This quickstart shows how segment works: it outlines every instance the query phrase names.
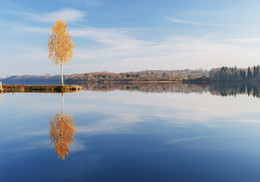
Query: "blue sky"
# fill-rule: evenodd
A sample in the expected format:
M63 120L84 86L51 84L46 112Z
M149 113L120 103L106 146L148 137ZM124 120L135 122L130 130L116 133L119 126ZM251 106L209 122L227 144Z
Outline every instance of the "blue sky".
M115 72L136 71L151 69L197 69L201 68L208 69L225 65L243 67L259 64L260 56L260 1L234 0L217 0L213 1L207 0L120 0L45 0L41 1L27 0L0 0L0 56L1 66L0 77L28 74L60 74L60 67L53 65L48 57L47 49L48 37L51 32L51 27L61 16L67 23L68 29L76 46L72 62L65 66L64 73L68 74L101 71L111 71Z

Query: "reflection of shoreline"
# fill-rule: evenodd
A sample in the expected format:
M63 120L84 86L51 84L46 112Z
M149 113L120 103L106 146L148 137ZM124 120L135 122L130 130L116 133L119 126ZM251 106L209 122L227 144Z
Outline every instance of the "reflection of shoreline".
M172 92L189 93L193 92L200 93L208 92L209 90L207 86L205 85L188 84L174 83L119 83L121 84L113 83L90 83L88 84L80 85L87 89L85 90L94 91L111 91L120 90L137 91L149 93L157 93Z
M168 92L179 93L205 93L209 92L213 95L224 96L235 96L239 94L245 94L250 95L254 97L259 97L260 89L260 84L254 84L234 82L216 82L212 83L205 84L191 83L136 83L126 83L122 84L112 83L90 83L82 85L86 90L93 91L112 91L119 90L138 91L148 93L164 93Z
M248 96L259 97L260 89L260 84L249 83L231 82L217 82L213 84L210 84L209 90L212 95L227 96L235 96L241 94L247 94Z

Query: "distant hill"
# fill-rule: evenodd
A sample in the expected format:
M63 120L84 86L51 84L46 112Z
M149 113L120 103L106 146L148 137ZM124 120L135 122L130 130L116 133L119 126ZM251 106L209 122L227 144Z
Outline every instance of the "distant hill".
M45 75L22 75L8 76L10 77L0 79L3 83L4 84L8 84L12 85L16 84L23 85L47 85L60 84L61 82L61 80L60 75L50 76L52 75L47 74Z
M159 70L151 70L136 72L115 73L109 72L99 72L80 74L76 74L68 76L66 76L65 81L66 83L73 84L82 84L90 82L102 82L100 83L107 82L140 82L161 81L177 81L183 79L193 79L198 78L204 76L208 76L209 71L205 70L192 70L187 69L183 70L175 70L171 71Z
M159 70L151 70L136 72L115 73L109 72L98 72L67 75L64 76L65 84L83 84L91 82L133 82L160 81L176 81L182 79L193 79L198 78L204 76L208 76L209 71L205 70L192 70L187 69L183 70L175 70L171 71ZM24 75L8 76L10 77L0 79L4 84L9 84L30 85L45 85L60 84L61 80L60 75L56 75L52 76L48 74L44 75Z

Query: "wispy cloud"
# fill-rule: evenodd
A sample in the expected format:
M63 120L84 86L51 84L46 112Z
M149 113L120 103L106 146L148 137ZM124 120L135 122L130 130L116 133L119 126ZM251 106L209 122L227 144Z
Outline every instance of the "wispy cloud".
M73 22L82 21L86 14L84 11L82 11L75 9L69 8L71 9L66 8L68 9L61 9L57 11L52 12L36 13L29 12L15 11L8 11L9 14L13 14L21 16L27 20L45 22L56 22L54 21L62 17L65 21L69 22Z
M73 38L79 38L90 39L96 42L106 46L109 46L110 48L115 47L122 49L129 49L144 46L150 44L151 46L152 42L148 41L139 40L129 34L129 33L128 29L106 28L82 27L84 28L70 28L69 31ZM50 33L50 28L27 26L16 26L13 28L17 31L29 32L38 33L42 33L46 34Z
M174 23L188 24L193 25L209 26L213 26L217 24L202 23L202 22L189 21L180 19L173 18L169 18L167 17L166 19Z
M128 48L135 47L141 44L145 43L145 41L138 40L128 34L128 30L124 29L120 29L110 28L105 29L99 28L87 27L85 28L73 29L73 27L70 31L73 37L87 38L103 44L105 45L114 46L122 48Z
M51 28L34 27L26 26L15 26L15 29L18 31L28 32L39 33L46 34L46 35L50 33L51 29Z
M10 14L22 16L29 17L29 16L33 16L37 15L34 13L23 11L19 11L11 10L6 12L9 14Z
M260 123L260 120L258 119L232 119L228 120L225 120L225 122L234 122L249 123Z
M84 39L91 40L99 44L104 48L104 46L108 48L106 50L114 48L119 49L134 49L138 47L141 48L141 47L153 44L153 42L147 41L139 40L134 37L132 37L129 33L127 29L105 28L101 28L86 27L82 28L69 28L69 31L73 38L74 39ZM44 27L22 26L13 26L14 31L25 32L29 33L43 34L47 35L51 33L51 28ZM120 55L120 53L117 54Z
M69 3L75 5L80 5L93 6L97 6L101 3L97 0L69 0Z
M70 22L77 21L81 21L85 15L85 12L74 9L62 9L57 11L48 13L44 13L43 16L39 16L34 18L40 20L38 21L47 22L52 22L62 17L65 21Z
M198 139L208 138L208 136L198 136L194 137L190 137L184 138L173 139L166 142L166 144L177 143L178 142L182 142L194 140L200 140Z
M260 43L260 38L238 38L234 39L229 39L223 40L227 42L242 43Z

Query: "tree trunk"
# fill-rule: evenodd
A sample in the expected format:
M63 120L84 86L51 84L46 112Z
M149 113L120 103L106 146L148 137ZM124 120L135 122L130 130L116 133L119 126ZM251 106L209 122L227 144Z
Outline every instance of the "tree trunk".
M61 77L62 87L64 85L63 76L63 64L61 64Z
M64 93L62 93L61 97L62 95L61 102L61 109L62 107L61 114L65 113L64 112Z

